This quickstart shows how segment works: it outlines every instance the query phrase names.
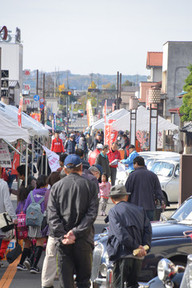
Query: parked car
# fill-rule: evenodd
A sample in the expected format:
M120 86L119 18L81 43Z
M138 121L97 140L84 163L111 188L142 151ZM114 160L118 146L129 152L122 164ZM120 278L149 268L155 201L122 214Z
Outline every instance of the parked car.
M158 176L165 199L167 200L167 205L170 201L171 203L175 202L178 203L179 193L179 186L180 176L179 178L180 172L180 159L175 158L175 160L171 160L168 158L165 160L160 160L162 159L155 160L150 169L152 171Z
M182 266L176 265L169 260L168 259L164 259L160 260L158 264L157 271L158 277L156 277L150 281L146 284L140 286L140 288L191 288L192 286L192 254L189 254L187 258L187 264L186 268Z
M180 154L173 152L160 151L156 151L152 152L150 151L148 152L140 152L139 155L143 157L145 161L145 165L146 165L148 169L156 173L159 179L161 186L166 202L166 206L168 206L170 202L171 203L176 203L178 202L179 194L179 184L180 178L179 180L180 170ZM124 171L117 171L116 184L125 184L126 180L127 180L128 174L126 170Z
M79 109L78 112L78 116L79 118L84 116L84 111L81 109Z
M165 258L164 258L158 262L157 273L158 276L149 281L147 284L141 285L140 284L140 288L178 288L180 287L183 276L185 269L185 267L184 266L176 265L172 262L169 260ZM183 288L190 288L192 287L185 285L187 286L183 286Z
M166 221L160 222L152 222L152 246L150 251L147 255L143 261L142 266L142 270L140 274L139 280L142 282L147 282L151 279L155 277L157 272L157 264L161 259L166 257L176 265L185 266L187 261L187 255L191 253L192 245L192 197L190 197L174 212L170 219ZM95 247L93 255L92 280L94 287L99 287L103 283L107 285L106 287L111 287L111 281L112 277L113 265L109 260L108 255L106 250L107 238L107 228L104 233L99 234L95 235Z

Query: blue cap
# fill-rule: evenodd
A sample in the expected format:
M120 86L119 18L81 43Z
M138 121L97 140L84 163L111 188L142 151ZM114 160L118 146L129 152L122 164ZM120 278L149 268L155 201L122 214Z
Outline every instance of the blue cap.
M65 158L64 165L66 168L70 168L79 167L77 166L81 165L82 161L80 157L77 155L75 154L71 154L69 155Z

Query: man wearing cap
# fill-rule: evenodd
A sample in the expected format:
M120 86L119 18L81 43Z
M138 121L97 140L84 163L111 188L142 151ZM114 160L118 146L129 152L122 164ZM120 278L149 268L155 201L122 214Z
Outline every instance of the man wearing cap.
M114 261L113 280L113 288L124 288L124 282L126 282L127 287L134 288L138 287L138 277L141 267L143 257L146 255L146 251L150 248L151 244L152 231L150 222L146 215L144 209L128 202L128 196L129 194L126 190L125 186L121 185L116 185L111 188L110 196L115 206L109 210L109 227L108 234L107 251L109 256L109 260Z
M138 156L140 155L136 152L135 147L135 146L131 144L129 147L129 157L126 159L121 160L121 163L126 164L124 165L128 166L128 171L129 173L133 171L134 169L133 164L133 160Z
M57 131L55 134L55 138L52 140L51 151L56 152L54 153L60 154L65 151L64 150L62 139L59 137L59 133Z
M98 199L97 190L95 184L81 176L82 172L82 165L80 156L73 154L67 156L64 162L64 171L68 175L52 186L51 192L49 197L47 213L48 211L48 220L50 232L57 241L58 260L59 266L60 287L65 288L74 288L74 272L76 275L76 287L81 288L86 288L90 287L90 281L92 261L92 251L94 247L94 243L93 239L94 235L94 231L93 224L96 218L98 210Z
M89 161L90 166L94 165L98 154L100 154L101 150L102 152L103 146L103 145L99 143L98 145L97 143L96 149L91 152L89 156L88 163Z

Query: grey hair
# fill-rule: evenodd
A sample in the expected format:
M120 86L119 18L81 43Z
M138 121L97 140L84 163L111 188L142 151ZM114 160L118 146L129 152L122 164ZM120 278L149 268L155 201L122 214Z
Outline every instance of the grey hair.
M91 172L99 172L100 173L99 169L95 166L91 166L91 168L90 166L88 170Z

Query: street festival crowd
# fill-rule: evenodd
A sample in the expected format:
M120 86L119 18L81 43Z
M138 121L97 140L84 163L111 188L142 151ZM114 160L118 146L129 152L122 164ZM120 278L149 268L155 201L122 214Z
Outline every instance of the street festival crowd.
M37 158L37 166L31 164L29 156L29 174L27 178L27 188L25 178L26 168L24 164L17 167L17 175L12 175L10 168L0 168L0 260L4 259L8 244L13 237L13 230L17 240L23 240L21 255L17 267L18 271L29 271L34 274L41 273L41 287L53 287L55 277L59 277L60 287L69 288L74 287L74 280L78 288L90 288L90 281L94 243L94 230L93 225L98 213L98 207L100 202L100 213L109 224L109 232L107 248L109 257L114 263L113 287L124 288L124 282L127 282L128 287L138 287L137 279L141 266L142 259L150 249L151 241L151 226L150 221L154 220L156 201L164 206L163 196L159 181L156 175L145 167L144 159L138 154L141 150L137 140L135 146L130 143L129 136L121 130L111 146L105 145L103 131L98 131L92 136L88 133L72 132L67 138L66 133L60 133L56 133L52 137L50 150L58 155L60 167L55 171L51 171L45 150ZM117 171L118 165L124 165L128 175L125 185L116 184ZM17 195L17 207L15 212L10 197L11 193ZM22 182L18 190L12 189L12 184L16 178ZM106 208L110 197L114 205L107 217ZM46 249L42 269L38 268L38 264L44 249ZM7 226L3 228L2 214L11 220L11 224L7 222ZM133 255L133 249L137 249L137 256ZM35 173L38 177L31 176ZM4 265L1 260L0 265Z

